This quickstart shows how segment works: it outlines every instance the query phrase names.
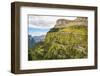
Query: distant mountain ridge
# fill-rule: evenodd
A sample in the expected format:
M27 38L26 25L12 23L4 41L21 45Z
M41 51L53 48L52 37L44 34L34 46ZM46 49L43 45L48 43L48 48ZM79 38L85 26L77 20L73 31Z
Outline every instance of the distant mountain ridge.
M35 42L39 42L44 41L45 37L45 35L41 35L39 36L35 36L33 37L35 41Z
M28 47L30 48L34 47L35 44L39 42L43 42L45 38L45 35L38 36L34 36L28 35Z
M28 48L32 48L35 44L36 43L34 39L31 35L28 35Z

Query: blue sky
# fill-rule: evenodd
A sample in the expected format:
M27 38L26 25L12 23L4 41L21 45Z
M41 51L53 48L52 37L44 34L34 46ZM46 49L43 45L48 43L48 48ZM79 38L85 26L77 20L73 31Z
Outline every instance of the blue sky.
M31 34L33 36L45 35L50 29L46 29L34 28L29 27L28 30L29 34Z
M46 35L46 34L49 30L55 26L57 20L60 19L64 19L73 20L77 18L75 17L65 17L51 16L44 16L40 15L42 16L38 15L30 15L28 19L29 22L28 27L28 34L33 35L31 36L35 36Z
M29 32L48 32L49 30L50 29L46 29L34 28L29 27Z

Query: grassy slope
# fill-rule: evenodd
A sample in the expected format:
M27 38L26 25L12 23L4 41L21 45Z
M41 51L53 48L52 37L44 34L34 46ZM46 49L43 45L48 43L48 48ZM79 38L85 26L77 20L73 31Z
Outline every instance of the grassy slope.
M82 58L86 58L87 56L87 26L81 26L73 25L75 26L71 26L64 28L52 28L47 34L45 40L45 42L41 42L36 45L33 49L29 49L29 60L34 60L49 59L69 59Z

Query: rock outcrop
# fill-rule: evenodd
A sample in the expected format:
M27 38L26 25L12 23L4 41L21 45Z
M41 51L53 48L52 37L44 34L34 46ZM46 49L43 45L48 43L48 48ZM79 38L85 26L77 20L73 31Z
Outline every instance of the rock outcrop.
M78 17L74 20L70 20L64 19L58 19L56 22L55 28L58 28L71 26L75 25L79 26L82 25L87 26L88 25L88 21L87 17Z

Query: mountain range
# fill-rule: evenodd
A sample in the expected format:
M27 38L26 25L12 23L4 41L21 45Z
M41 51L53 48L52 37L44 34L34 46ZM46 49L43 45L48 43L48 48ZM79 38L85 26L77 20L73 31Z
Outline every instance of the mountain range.
M43 42L45 37L45 35L35 36L28 35L28 48L32 48L35 44L39 42Z

